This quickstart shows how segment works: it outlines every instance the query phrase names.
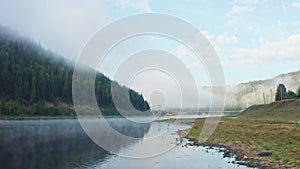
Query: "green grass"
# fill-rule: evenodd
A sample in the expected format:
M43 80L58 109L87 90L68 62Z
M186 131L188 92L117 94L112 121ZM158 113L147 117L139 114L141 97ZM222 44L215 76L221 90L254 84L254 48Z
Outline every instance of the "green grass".
M267 105L255 105L250 107L243 112L239 115L239 118L253 119L257 119L261 120L262 119L267 120L271 120L275 122L277 121L280 122L288 122L286 121L295 122L300 121L300 99L296 100L287 100L275 102L272 103Z
M56 119L76 119L77 117L77 115L75 113L75 109L74 111L73 109L74 113L72 113L72 115L65 114L63 115L29 115L25 114L15 115L6 115L0 114L0 120L41 120L41 119L45 120ZM118 111L114 109L104 109L106 110L101 110L102 115L106 117L105 118L119 117L123 117L118 113ZM96 117L87 115L87 117L94 118L98 118ZM59 111L59 106L58 109Z
M229 117L224 117L216 130L206 143L228 146L254 159L260 159L257 155L258 152L263 151L270 151L274 154L264 162L262 158L263 163L269 164L272 163L277 163L300 167L300 128L297 124L297 121L300 121L299 115L300 113L300 100L290 100L290 101L271 103L273 104L267 105L253 106L243 112L235 118ZM205 119L197 119L194 124L187 137L196 140L198 137Z

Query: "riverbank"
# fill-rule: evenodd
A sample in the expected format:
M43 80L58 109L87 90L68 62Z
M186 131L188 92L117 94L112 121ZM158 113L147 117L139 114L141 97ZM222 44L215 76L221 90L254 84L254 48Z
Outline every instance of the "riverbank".
M300 100L291 100L287 101L278 102L267 105L253 106L243 112L239 115L230 117L223 117L220 122L218 127L212 135L206 142L200 145L218 146L226 147L229 151L225 153L237 155L237 161L245 161L245 164L252 167L292 168L300 168L300 127L296 121L300 121L299 117L300 113ZM197 143L205 119L197 119L188 134L185 130L181 131L181 135L186 135L186 138ZM272 155L263 157L257 155L261 152L272 152Z
M73 104L69 104L60 102L55 104L48 102L44 102L42 101L35 104L29 105L19 104L21 103L10 101L12 102L5 102L0 100L0 120L40 120L61 119L73 119L77 118L76 112ZM115 108L101 108L101 112L103 116L108 117L119 117L121 116Z

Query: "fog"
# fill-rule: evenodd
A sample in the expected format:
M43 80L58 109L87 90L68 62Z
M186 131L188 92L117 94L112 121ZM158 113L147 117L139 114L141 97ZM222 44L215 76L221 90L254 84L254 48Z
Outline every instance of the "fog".
M42 1L36 0L12 0L8 1L0 1L0 24L7 26L18 31L23 35L27 36L49 48L65 56L74 60L78 57L80 50L88 39L90 37L100 28L106 23L109 17L106 5L103 1L93 0L86 1L74 0L58 1L60 0L46 0Z

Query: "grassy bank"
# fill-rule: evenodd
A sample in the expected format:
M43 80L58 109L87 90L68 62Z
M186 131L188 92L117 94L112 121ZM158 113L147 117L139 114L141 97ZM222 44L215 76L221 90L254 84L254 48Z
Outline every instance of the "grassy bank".
M61 103L57 104L53 104L46 102L39 102L35 104L31 105L25 105L18 103L14 102L8 103L10 102L4 102L0 100L0 120L35 120L46 119L72 119L77 118L77 116L73 105L71 104ZM108 117L119 117L121 116L115 108L104 108L106 109L101 108L101 112L103 116Z
M250 160L249 165L253 166L258 164L251 163L252 159L259 160L258 166L271 166L275 168L280 168L284 167L289 168L300 168L300 126L296 124L300 119L300 100L291 100L287 101L278 102L267 105L253 106L243 112L235 117L223 117L218 127L211 137L207 140L205 144L218 145L228 147L232 152L237 153L239 157ZM193 140L197 140L205 119L197 119L194 125L187 136L189 138ZM256 154L263 151L271 151L273 154L267 157L261 157Z

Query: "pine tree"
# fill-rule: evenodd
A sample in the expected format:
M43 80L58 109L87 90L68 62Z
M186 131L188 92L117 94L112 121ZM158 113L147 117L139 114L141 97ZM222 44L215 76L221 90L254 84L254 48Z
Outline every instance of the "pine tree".
M284 84L279 84L277 88L276 95L275 96L275 100L278 101L286 99L287 93L286 88Z
M33 103L36 99L36 79L34 75L31 82L31 90L30 101L28 102Z
M74 67L67 62L63 57L49 50L45 49L40 45L20 36L16 38L16 36L11 34L7 34L5 28L0 26L0 92L1 110L6 114L21 112L26 111L28 115L34 115L41 110L47 112L47 105L43 105L42 103L49 102L55 103L57 102L72 103L72 74ZM115 109L111 94L111 86L113 82L107 76L97 72L95 82L95 92L98 104L102 108ZM130 99L132 99L132 103L137 109L142 110L149 106L140 94L130 89ZM55 114L62 114L59 109L52 108L48 113ZM128 88L121 86L115 82L119 91L128 91ZM117 97L121 103L125 102L125 98L121 96ZM8 103L7 100L12 100L14 103ZM18 104L14 105L17 100ZM83 84L88 83L83 81Z

